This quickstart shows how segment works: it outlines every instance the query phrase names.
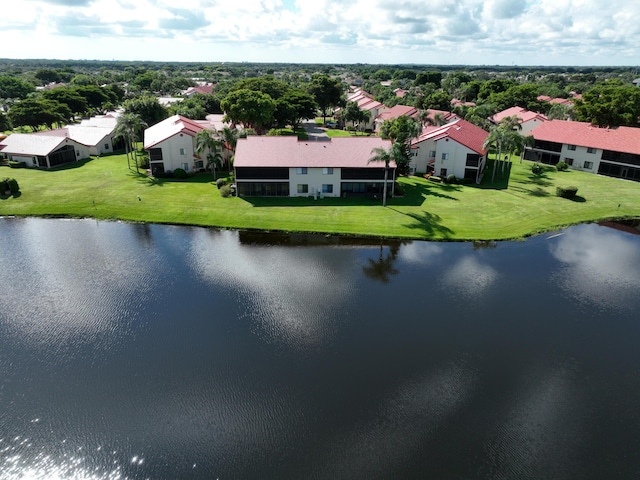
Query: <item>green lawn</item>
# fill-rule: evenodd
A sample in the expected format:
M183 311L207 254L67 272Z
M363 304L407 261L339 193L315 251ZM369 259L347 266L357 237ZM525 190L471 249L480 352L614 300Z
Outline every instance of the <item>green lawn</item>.
M400 178L399 182L405 192L403 197L389 199L387 208L382 208L380 199L358 198L293 199L289 198L222 198L209 175L200 175L183 182L153 179L128 170L124 154L90 160L52 171L0 167L0 176L17 178L21 191L19 197L0 198L0 215L66 216L214 226L231 228L319 232L442 240L490 240L519 238L577 223L613 218L640 218L640 184L576 171L558 172L548 167L540 177L531 174L529 162L514 162L509 175L502 178L498 174L493 185L449 185L434 183L419 177ZM555 197L555 185L574 185L579 188L577 201ZM484 177L490 181L490 169Z

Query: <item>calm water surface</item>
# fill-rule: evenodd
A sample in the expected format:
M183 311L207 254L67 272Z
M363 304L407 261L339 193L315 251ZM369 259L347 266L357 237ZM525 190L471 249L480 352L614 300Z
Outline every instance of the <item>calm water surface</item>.
M0 479L358 479L632 479L640 476L640 237L596 225L584 225L520 242L491 244L366 241L299 235L265 235L197 228L36 219L0 219Z

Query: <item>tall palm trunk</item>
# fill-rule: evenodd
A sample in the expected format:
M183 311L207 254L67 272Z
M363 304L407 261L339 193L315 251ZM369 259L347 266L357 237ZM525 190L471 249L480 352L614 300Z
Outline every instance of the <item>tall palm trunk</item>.
M383 195L383 207L386 207L387 195L387 190L388 170L388 165L385 165L384 176Z

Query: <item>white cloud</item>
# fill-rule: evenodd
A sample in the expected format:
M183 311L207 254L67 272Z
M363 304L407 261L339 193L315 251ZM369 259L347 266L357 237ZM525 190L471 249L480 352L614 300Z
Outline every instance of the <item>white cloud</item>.
M114 1L102 0L30 0L16 3L3 15L13 38L11 55L15 57L134 59L208 61L297 61L312 62L526 64L587 64L632 65L637 63L635 39L640 31L640 4L619 0L487 0L434 0L426 4L421 0L354 0L346 4L324 0L309 2L286 0L238 0L232 3L213 0L183 0L177 4L167 0ZM91 42L79 42L78 37L91 38ZM187 50L181 44L182 40L190 43Z

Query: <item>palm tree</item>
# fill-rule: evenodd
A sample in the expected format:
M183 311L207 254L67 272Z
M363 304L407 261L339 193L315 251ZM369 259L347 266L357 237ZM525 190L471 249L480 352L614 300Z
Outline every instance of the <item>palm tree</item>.
M221 136L224 143L223 144L225 148L231 151L231 156L234 156L237 143L239 136L239 131L235 128L231 128L227 126L224 126L221 132ZM231 162L229 162L229 168L231 171Z
M130 160L132 156L136 166L136 172L138 172L138 164L137 153L134 144L138 132L147 127L147 125L138 114L130 113L123 113L118 117L115 129L114 130L114 138L119 138L123 140L129 169L131 168Z
M387 149L379 147L374 148L371 152L373 155L368 161L368 163L375 162L384 162L385 166L384 173L383 198L383 207L386 207L387 191L388 169L391 162L395 160L400 153L396 142Z
M492 177L492 182L494 181L497 168L497 162L499 161L504 140L504 129L497 125L494 125L490 130L489 134L486 138L483 144L483 149L488 149L492 144L495 148L495 157L493 170Z
M221 162L222 155L219 149L222 143L218 137L217 139L218 133L215 131L204 129L197 133L195 138L196 142L196 147L195 151L199 155L206 153L207 161L207 168L211 168L213 178L215 182L216 177L215 168L217 163Z

